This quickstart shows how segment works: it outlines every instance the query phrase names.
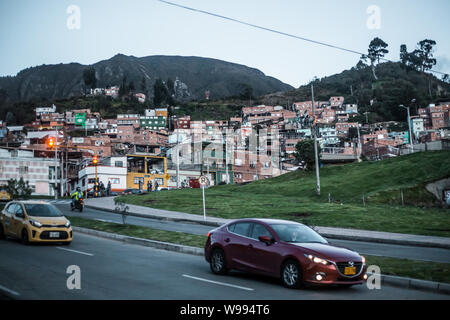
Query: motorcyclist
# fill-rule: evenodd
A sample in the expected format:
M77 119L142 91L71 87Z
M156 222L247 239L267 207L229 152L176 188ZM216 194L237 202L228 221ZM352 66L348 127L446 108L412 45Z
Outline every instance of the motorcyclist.
M76 191L71 194L72 202L72 207L75 207L75 201L79 201L82 197L83 199L83 193L80 188L81 187L77 187Z

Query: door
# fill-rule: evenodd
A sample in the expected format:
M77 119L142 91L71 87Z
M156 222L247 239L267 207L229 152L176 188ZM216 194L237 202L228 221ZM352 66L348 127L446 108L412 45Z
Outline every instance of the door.
M21 237L21 232L23 228L24 222L24 210L21 204L16 204L15 209L14 215L14 219L11 225L12 227L12 231L16 237ZM18 215L22 215L23 217L18 216Z
M247 222L240 222L230 225L228 228L228 232L224 238L224 247L226 256L231 268L240 269L247 269L248 265L246 254L247 254L248 246L250 242L249 235L251 223Z
M281 255L276 251L279 249L279 245L277 243L267 244L259 240L259 236L267 236L272 239L274 239L274 235L262 224L258 223L253 223L253 227L250 234L251 241L248 248L247 257L250 262L253 269L258 272L269 274L279 275L279 264L281 259Z
M10 203L5 209L3 214L4 218L3 217L4 221L3 224L5 228L5 233L6 235L15 236L15 233L12 232L13 229L14 215L16 204L14 203Z

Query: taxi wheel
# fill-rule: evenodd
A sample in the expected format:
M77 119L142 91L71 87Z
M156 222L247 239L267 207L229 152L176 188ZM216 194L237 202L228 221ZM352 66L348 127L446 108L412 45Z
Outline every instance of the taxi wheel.
M28 233L26 229L24 229L23 228L21 237L21 241L24 245L28 245L29 243Z
M6 238L2 224L0 224L0 239L4 239Z

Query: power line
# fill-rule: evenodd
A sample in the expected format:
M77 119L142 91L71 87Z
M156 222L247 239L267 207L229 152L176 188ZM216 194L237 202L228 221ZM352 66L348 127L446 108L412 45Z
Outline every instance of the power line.
M249 23L244 21L221 15L211 12L182 5L168 1L164 0L156 0L156 1L187 10L208 15L237 23L255 28L285 36L296 39L327 47L362 56L363 55L368 55L365 53L326 43L303 37L296 35L288 33L265 27ZM446 73L430 69L429 71L437 74L446 75ZM395 63L395 61L390 60L386 58L380 58L382 61Z

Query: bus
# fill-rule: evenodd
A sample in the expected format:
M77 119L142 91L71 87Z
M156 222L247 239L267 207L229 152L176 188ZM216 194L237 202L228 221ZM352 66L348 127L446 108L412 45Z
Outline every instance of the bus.
M137 189L141 191L148 191L148 183L151 182L152 187L152 191L155 191L155 183L158 183L158 189L163 188L167 188L168 181L170 176L167 172L167 158L165 157L148 155L138 155L134 154L132 155L127 155L127 189Z

